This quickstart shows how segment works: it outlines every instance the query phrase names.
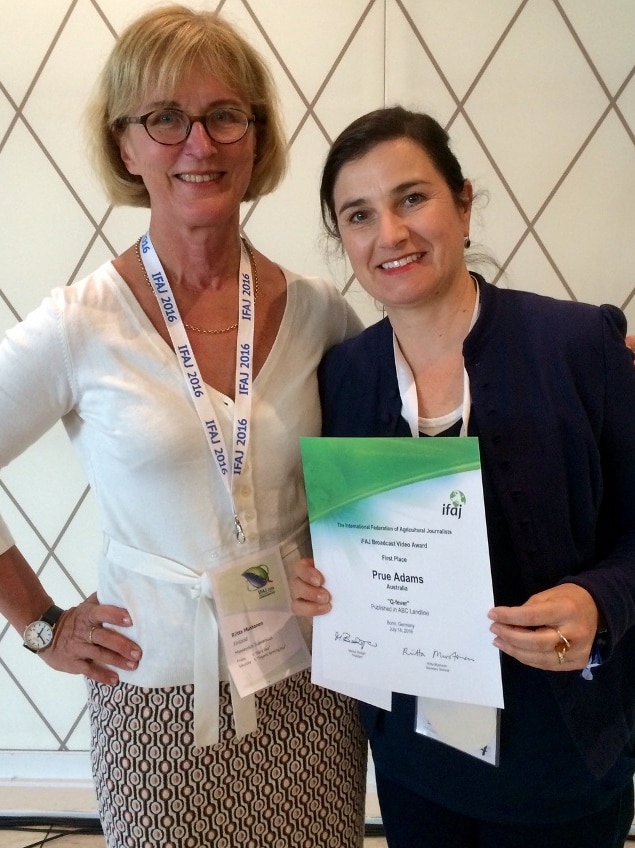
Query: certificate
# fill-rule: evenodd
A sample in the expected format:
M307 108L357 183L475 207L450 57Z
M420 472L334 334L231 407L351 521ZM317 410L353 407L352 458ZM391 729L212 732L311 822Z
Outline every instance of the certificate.
M219 629L229 671L240 696L245 697L310 666L311 659L296 618L291 612L287 579L279 549L275 547L229 563L209 571L219 622Z
M381 690L487 707L503 707L499 653L492 643L487 614L493 603L478 444L477 438L443 438L437 439L389 438L303 438L301 444L314 557L332 596L332 612L314 619L314 643L319 663L314 665L314 683L342 682L341 691Z

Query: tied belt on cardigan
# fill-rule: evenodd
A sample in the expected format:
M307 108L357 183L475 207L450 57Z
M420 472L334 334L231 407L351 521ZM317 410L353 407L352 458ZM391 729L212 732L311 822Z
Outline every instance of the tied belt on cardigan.
M207 572L198 573L185 564L131 547L106 536L104 542L103 557L116 562L120 566L153 579L188 586L192 597L196 602L194 633L194 732L195 744L202 747L217 744L219 740L219 682L221 678L221 650L218 626L209 579ZM241 737L258 729L254 694L241 698L228 673L223 673L223 679L229 679L232 706L236 736ZM300 557L310 555L309 531L306 524L280 544L281 557L287 566L286 560L294 561Z

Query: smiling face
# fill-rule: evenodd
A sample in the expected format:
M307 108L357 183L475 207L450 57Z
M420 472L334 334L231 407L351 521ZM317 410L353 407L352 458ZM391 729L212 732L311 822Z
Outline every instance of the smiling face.
M175 145L162 145L150 138L144 127L138 124L130 124L120 133L119 144L122 159L130 173L141 176L150 197L153 223L163 222L169 227L183 226L187 228L228 225L235 233L239 222L239 207L250 183L256 149L254 126L250 126L243 138L233 144L220 144L211 140L202 124L195 122L186 141ZM195 69L183 79L171 97L165 98L159 93L140 104L134 114L142 115L154 109L168 107L181 109L191 115L203 115L218 107L234 107L251 116L250 104L227 85Z
M463 284L467 273L464 261L464 238L468 232L472 191L470 184L466 181L460 203L424 150L413 140L403 137L379 143L362 156L343 165L335 180L333 195L339 233L357 278L366 291L387 307L410 307L437 301L454 288Z

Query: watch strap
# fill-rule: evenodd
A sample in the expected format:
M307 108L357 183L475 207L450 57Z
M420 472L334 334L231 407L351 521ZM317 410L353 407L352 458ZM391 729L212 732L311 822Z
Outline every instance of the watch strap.
M65 610L55 605L53 605L47 609L40 619L50 624L53 629L55 629L55 626Z

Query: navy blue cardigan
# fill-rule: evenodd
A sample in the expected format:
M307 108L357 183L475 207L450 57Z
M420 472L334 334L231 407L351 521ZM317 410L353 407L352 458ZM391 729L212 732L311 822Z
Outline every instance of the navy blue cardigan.
M575 582L590 591L608 628L605 662L595 673L593 681L583 680L578 672L558 673L546 672L570 733L593 774L601 777L632 743L635 724L635 436L635 370L630 352L624 345L625 318L619 309L609 306L597 307L494 287L478 277L481 302L479 317L463 346L472 399L469 434L478 436L484 481L495 494L513 547L515 578L523 590L513 602L521 603L533 594L563 582ZM403 418L393 355L392 329L387 318L334 348L326 356L319 371L324 436L408 436L411 431ZM494 568L506 543L488 522L489 544ZM496 598L496 603L510 604L510 598Z

